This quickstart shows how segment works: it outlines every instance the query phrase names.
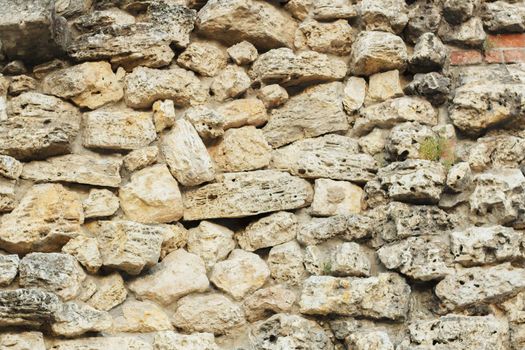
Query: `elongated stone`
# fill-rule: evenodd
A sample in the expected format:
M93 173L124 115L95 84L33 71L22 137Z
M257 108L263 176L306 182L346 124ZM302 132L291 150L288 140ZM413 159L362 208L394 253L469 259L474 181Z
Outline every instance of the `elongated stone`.
M250 216L268 212L300 208L308 205L312 202L313 192L311 185L306 181L282 172L271 170L261 170L252 172L238 173L228 173L223 175L219 182L203 186L199 188L188 189L183 192L183 202L185 207L184 220L197 220L215 218L230 218Z
M51 347L47 348L50 350L82 350L86 349L93 350L154 350L150 343L143 340L137 336L123 336L119 337L115 336L116 337L95 337L83 338L68 340L59 340L54 342Z
M56 313L63 307L59 297L53 293L33 288L22 288L24 289L4 290L0 291L0 325L4 326L25 326L36 327L45 323L49 323L53 321Z

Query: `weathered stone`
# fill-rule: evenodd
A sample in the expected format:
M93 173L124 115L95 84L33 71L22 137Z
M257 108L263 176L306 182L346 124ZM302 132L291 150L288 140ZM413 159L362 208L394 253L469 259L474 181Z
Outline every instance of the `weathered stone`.
M153 164L157 161L159 153L159 148L156 146L150 146L142 148L129 152L123 159L123 164L127 170L132 171L140 170L148 166Z
M227 260L219 262L215 264L211 273L210 280L213 283L220 289L231 295L234 299L239 300L248 294L253 292L263 286L270 275L270 270L264 261L257 255L253 253L247 252L241 249L236 249L232 251Z
M338 215L325 218L312 218L300 223L297 236L298 241L305 245L315 245L331 238L340 237L346 240L353 240L368 237L374 232L374 221L369 217L361 215Z
M389 99L398 97L403 96L403 91L401 87L399 72L398 70L393 70L389 71L375 74L369 77L369 84L368 89L367 102L382 102Z
M52 346L47 349L51 350L82 350L86 349L93 350L153 350L152 345L136 336L122 336L120 337L96 337L82 338L71 340L61 340L54 342Z
M238 128L246 125L259 126L265 124L268 120L268 116L265 107L261 100L254 98L248 98L244 99L238 99L222 104L217 110L224 120L224 130L231 128Z
M219 141L208 150L215 164L221 171L228 172L236 172L254 170L265 167L269 164L271 156L270 152L271 148L266 140L262 131L252 126L247 126L240 128L236 128L227 130Z
M451 167L447 175L447 179L446 183L447 187L451 189L456 192L460 192L467 189L470 185L472 181L471 170L470 165L466 162L460 162Z
M208 332L217 335L226 334L236 328L245 324L245 320L242 309L223 295L219 294L209 294L205 295L189 295L179 300L177 309L173 317L173 325L186 332Z
M14 332L10 333L2 333L0 336L0 348L4 348L12 350L46 350L44 341L43 334L39 332Z
M217 46L213 44L204 42L193 42L177 57L177 63L184 68L191 70L203 76L214 76L227 65L227 54Z
M293 349L318 350L333 350L334 346L328 334L315 322L296 315L281 313L275 315L264 321L256 325L251 331L250 337L252 345L257 349L266 350L282 349L286 348Z
M214 335L210 333L195 333L188 335L180 334L170 331L163 331L155 334L154 343L154 350L219 350L219 347L216 345Z
M408 56L406 46L401 38L393 34L376 31L364 31L359 34L352 46L352 50L349 67L352 73L359 76L368 76L380 72L397 69L401 71L405 69Z
M155 265L158 261L163 240L164 231L170 229L157 226L149 226L130 221L121 221L98 221L88 224L87 227L94 235L97 238L103 265L104 266L121 270L133 275L139 274L143 269Z
M301 21L305 20L309 15L313 7L314 2L311 0L289 0L284 5L284 9L291 13L293 17Z
M258 56L258 52L254 45L247 41L243 41L228 48L227 52L230 58L238 65L245 65L251 63L256 60Z
M330 262L330 274L337 276L370 276L371 266L369 258L365 249L355 242L344 242L335 248L331 255Z
M245 300L243 304L248 321L253 322L259 320L264 319L273 314L290 312L295 301L296 297L292 291L281 286L278 285L258 290L248 297Z
M91 155L89 154L71 154L49 158L44 161L34 161L24 164L21 178L32 180L38 182L57 182L61 181L99 186L118 187L121 181L120 170L123 161L117 157Z
M450 92L450 79L436 72L432 72L427 74L416 74L411 82L405 86L404 91L406 94L411 95L421 96L427 99L434 106L438 106L443 104L448 100Z
M154 102L152 106L153 114L153 119L155 126L156 131L159 133L165 129L173 126L176 120L175 109L174 105L173 100L159 100Z
M352 131L355 135L360 136L364 135L376 127L387 129L391 128L399 123L408 121L417 122L427 125L437 125L437 113L429 102L421 98L409 97L401 97L392 100L366 107L360 110L360 114L356 120Z
M11 255L0 255L0 286L6 286L10 284L14 280L17 275L20 261L18 255L13 254Z
M409 60L409 70L416 73L425 73L439 70L444 66L447 56L446 48L438 37L432 33L425 33L418 38L412 55Z
M511 297L525 289L525 269L512 267L510 263L504 263L499 265L486 267L475 267L458 269L454 274L447 275L443 280L436 285L435 292L442 302L444 307L449 310L460 309L496 301L502 301Z
M511 4L504 1L494 1L496 2L484 3L483 7L482 17L484 26L489 31L495 33L510 33L515 32L520 33L525 32L525 5L519 1L514 4Z
M366 30L374 30L388 32L392 32L398 34L403 30L409 19L407 7L405 1L401 0L363 0L359 5L359 15L361 20L365 26Z
M272 85L267 85L263 87L259 90L258 96L264 104L266 108L274 108L282 105L288 100L289 96L287 92L284 88L277 84L270 84Z
M294 21L288 16L281 12L271 4L252 0L237 0L225 2L220 0L213 0L207 2L205 6L198 12L197 26L200 33L208 37L222 41L228 44L233 44L245 40L251 43L260 49L267 50L272 48L286 46L293 47L293 36L296 26Z
M111 102L118 102L123 96L123 90L121 85L116 76L111 69L111 65L106 62L87 62L78 65L61 69L47 75L42 82L42 89L44 93L67 99L71 99L75 104L81 107L86 107L90 109L95 109Z
M423 320L415 322L409 326L409 330L411 345L409 349L437 348L437 346L444 349L456 350L465 349L473 349L485 350L494 349L500 350L507 349L508 339L509 335L508 324L503 320L498 319L492 315L484 316L469 316L450 314L434 320Z
M29 76L25 75L19 75L12 78L10 83L8 92L12 96L17 96L22 93L37 89L37 83L35 79Z
M359 183L365 183L374 178L377 170L377 162L369 155L358 152L358 144L355 139L339 135L331 134L316 138L297 141L290 145L278 149L273 152L270 168L274 169L287 171L294 175L306 178L328 178L338 180L344 180Z
M349 124L341 103L343 91L343 84L336 82L315 86L307 89L300 94L291 98L283 107L273 110L269 121L263 128L265 138L272 147L276 148L304 138L316 137L327 133L345 131L349 129Z
M329 21L337 19L350 19L354 18L358 16L358 12L355 5L352 4L352 1L348 0L319 0L317 1L312 1L312 15L315 19L325 21Z
M202 105L200 106L192 107L188 108L184 114L183 118L189 121L194 127L201 138L205 140L218 138L224 134L224 129L226 121L224 116L212 109ZM233 103L240 100L235 100L231 102Z
M0 226L0 240L3 249L17 253L27 253L33 251L52 251L58 249L71 238L80 234L80 226L84 220L81 203L77 194L68 190L59 184L42 184L31 187L14 210L10 213L3 216Z
M365 350L369 349L378 350L393 350L394 346L391 341L387 333L383 331L373 330L368 331L364 330L365 331L352 333L344 342L349 346L353 346L353 349L358 350Z
M245 92L250 88L251 84L250 78L243 68L235 65L229 65L222 70L214 79L210 87L211 92L216 99L222 101L232 98L236 98Z
M23 61L19 60L14 60L9 62L3 67L2 72L3 74L8 75L17 76L15 75L23 74L27 73L27 68Z
M428 203L432 204L438 202L446 180L446 175L444 167L441 163L424 160L407 160L402 162L396 162L392 163L386 167L379 169L378 174L382 186L388 189L389 197L394 200L406 202L411 202L423 204Z
M169 229L164 232L164 238L161 249L161 253L160 257L162 259L170 253L176 250L185 246L188 240L188 231L181 223L177 223L173 225L166 225Z
M487 136L478 138L475 143L469 149L465 159L472 170L477 171L483 171L489 168L516 168L522 163L525 158L525 139L519 135L515 135L504 133L488 134Z
M448 268L452 260L449 252L449 247L446 241L440 240L432 236L422 236L418 237L410 237L402 241L390 245L384 246L377 251L378 256L382 263L389 269L397 270L403 274L416 280L427 281L441 279L453 271Z
M233 238L233 231L224 226L218 225L208 221L201 221L199 225L195 228L190 229L188 235L187 248L189 252L196 254L202 258L207 268L211 268L219 261L224 260L235 247L235 242Z
M121 187L119 191L120 204L127 217L134 221L145 223L165 223L179 220L183 214L183 207L182 200L177 181L173 178L165 164L159 164L141 170L132 174L131 178L129 183Z
M34 288L21 288L23 289L5 290L0 291L0 323L4 326L22 326L37 327L42 325L51 323L54 319L55 315L62 307L62 303L59 297L53 293Z
M68 300L75 298L80 291L82 282L86 277L84 272L74 257L68 254L56 253L30 253L23 258L20 262L19 271L19 283L21 287L30 288L40 288L55 293L63 299Z
M367 87L366 82L363 78L357 77L350 77L347 82L344 89L343 106L346 112L350 114L360 109L364 103L366 94Z
M456 25L451 25L446 21L442 21L438 31L439 36L445 43L465 46L470 47L481 47L486 39L486 34L483 28L483 23L479 17L472 17L466 22Z
M339 20L332 22L318 22L311 19L307 19L300 24L298 32L296 35L295 44L296 48L307 47L314 51L322 53L340 55L349 55L354 33L347 20Z
M196 292L203 292L208 288L209 284L206 274L204 263L198 256L187 252L183 249L179 249L167 255L160 263L153 267L147 275L138 277L127 285L140 299L147 299L154 300L164 305L169 304L188 294Z
M270 270L271 277L278 282L293 285L299 284L304 277L305 269L303 265L304 255L299 245L296 241L291 241L289 242L274 246L270 251L267 262Z
M81 235L71 239L62 248L62 252L69 254L75 257L78 261L81 264L91 273L96 273L101 266L102 266L102 262L98 246L97 240L94 238Z
M386 140L385 149L388 154L388 158L394 160L419 159L423 158L421 150L423 146L420 146L426 142L430 142L438 140L434 143L438 144L439 140L437 133L434 132L432 127L415 122L407 122L394 126L391 130Z
M88 332L99 332L104 331L111 327L112 323L112 318L107 312L97 310L88 305L76 302L68 302L62 307L60 311L56 313L55 320L51 327L52 331L57 335L68 337L75 337Z
M455 261L465 266L480 265L516 260L524 257L523 246L523 238L520 232L508 227L496 225L497 226L479 227L470 227L462 231L454 231L450 233L451 251L454 256Z
M119 208L119 201L118 197L114 195L111 191L104 189L91 189L88 197L84 200L82 204L85 218L90 218L107 217L113 215Z
M446 20L448 22L452 24L460 24L464 22L473 16L474 12L481 2L478 0L445 0L443 4L443 16Z
M127 300L122 306L122 316L115 318L113 330L115 332L125 332L144 333L169 330L174 329L167 314L156 304L150 301L143 301Z
M377 319L401 320L405 318L408 310L409 302L410 288L403 278L393 273L380 273L377 277L359 278L340 278L325 276L312 276L305 280L300 300L301 312L305 314L318 315L334 314L352 316L362 316Z
M308 205L312 202L313 191L311 185L306 181L282 172L271 170L260 170L244 173L228 173L223 175L219 182L196 188L187 189L183 192L184 214L184 220L192 220L216 218L231 218L249 216L269 212L300 208Z
M75 106L56 97L55 96L47 95L33 91L29 91L21 94L11 99L8 104L8 113L11 118L19 117L26 118L46 118L56 120L60 120L78 128L80 121L80 114L78 110Z
M193 72L176 67L172 67L167 70L162 70L143 67L138 67L125 77L125 93L124 98L127 105L133 108L149 108L155 101L168 99L173 100L175 106L186 107L203 103L207 97L207 90Z
M314 189L314 198L311 206L312 210L312 215L322 216L343 215L361 212L363 194L363 190L359 187L349 182L341 181L336 181L328 179L316 179Z
M18 179L22 171L22 164L14 158L6 155L0 155L0 175L6 178L15 180Z
M441 14L442 6L431 0L418 0L410 10L409 13L410 18L405 30L406 38L409 43L414 43L424 34L428 32L435 33L437 30L441 21Z
M271 247L293 240L297 233L297 227L298 223L295 215L288 212L277 212L250 223L244 230L237 232L235 236L240 247L245 250L250 251L254 251L262 248Z
M212 160L197 132L189 121L182 119L178 119L171 130L162 137L161 142L161 150L166 160L168 167L175 178L184 186L192 186L213 180L215 176Z
M269 84L277 83L286 86L291 86L324 82L328 82L336 80L342 80L346 74L347 68L345 62L339 59L333 58L323 54L312 51L304 51L296 54L291 49L285 48L271 50L259 56L252 66L249 73L252 79Z
M108 311L120 304L126 299L127 293L124 283L124 281L118 272L115 272L107 276L101 277L97 279L97 291L86 301L89 305L99 310Z

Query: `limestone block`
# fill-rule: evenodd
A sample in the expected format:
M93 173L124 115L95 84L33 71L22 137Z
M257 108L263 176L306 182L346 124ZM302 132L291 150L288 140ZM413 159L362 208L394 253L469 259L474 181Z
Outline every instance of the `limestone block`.
M101 332L110 328L112 324L112 318L107 312L97 310L86 304L77 302L67 302L56 315L55 322L52 324L51 328L54 334L67 337L76 337L88 332Z
M361 212L363 196L363 191L360 187L345 181L336 181L328 179L316 179L314 187L314 198L311 206L312 210L312 215L323 216L340 215L344 215Z
M424 34L428 32L435 33L438 28L442 18L441 11L442 13L442 7L437 5L433 2L429 2L422 0L424 1L419 1L409 10L409 21L406 27L405 34L406 32L406 38L409 43L414 43Z
M218 261L223 261L235 247L235 242L233 238L233 231L224 226L218 225L208 221L201 221L198 226L189 230L188 234L187 247L188 251L201 257L208 269L212 268Z
M270 251L267 262L270 272L272 278L279 283L284 283L290 285L298 285L304 277L305 269L303 265L304 258L304 254L299 245L296 241L291 241L289 242L274 246Z
M358 244L354 242L344 242L344 243L337 245L331 255L329 269L330 274L337 276L370 276L371 264L366 250Z
M107 217L113 215L119 208L120 203L118 197L116 196L110 191L106 189L91 189L88 196L82 203L85 219L90 218Z
M367 97L368 101L381 102L389 99L398 97L403 96L403 91L401 87L399 71L397 70L392 70L386 72L378 73L371 75L369 78L368 94Z
M378 350L393 350L394 346L386 332L373 330L369 331L364 330L364 331L352 333L349 338L346 339L346 343L352 345L357 350L365 350L369 349Z
M46 350L44 341L43 334L39 332L12 332L8 333L4 333L0 335L0 347L9 348L12 350Z
M0 323L3 327L16 326L38 327L44 324L50 324L54 319L55 315L62 307L62 303L60 299L56 294L36 288L20 288L22 289L4 290L0 291Z
M102 261L98 247L98 243L96 239L92 237L88 237L83 235L80 235L68 241L62 248L62 252L69 254L75 257L81 265L85 267L90 273L96 273L102 265Z
M453 0L446 0L443 5L443 16L449 23L454 24L460 24L465 21L472 17L476 9L480 4L480 0L467 0L463 1Z
M471 185L472 181L472 175L470 165L466 162L460 162L451 167L447 175L447 179L446 183L447 187L451 189L456 192L460 192L467 189Z
M296 236L297 233L298 221L296 217L293 213L285 212L284 211L271 214L262 218L252 222L243 230L237 232L235 236L240 247L245 250L250 251L254 251L262 248L271 247L293 240Z
M417 40L414 48L414 52L410 58L409 63L409 67L412 72L423 73L440 70L444 66L447 56L447 52L446 48L441 41L435 34L429 32L420 36Z
M278 285L261 289L248 296L245 300L243 304L248 321L252 322L268 318L268 316L278 313L285 313L290 312L295 301L296 297L293 291Z
M386 140L385 149L388 153L389 159L397 160L414 159L419 159L423 158L422 149L421 145L426 142L439 144L439 135L434 131L432 127L416 122L406 122L397 125L392 128ZM443 150L431 149L431 156L435 156L437 154L440 158Z
M513 32L520 33L525 32L525 5L519 1L513 4L502 1L495 1L497 2L484 3L482 13L482 18L484 26L488 31L495 33L509 33Z
M330 21L336 19L350 19L354 18L358 16L358 12L356 6L349 0L320 0L312 2L313 9L312 10L312 15L316 20L325 21Z
M168 316L160 306L150 301L145 301L127 300L122 306L122 316L116 317L112 331L117 332L123 332L146 333L160 331L172 330L173 327Z
M173 126L176 120L175 109L173 100L159 100L154 102L152 106L153 114L153 119L155 126L156 131L159 133L165 129Z
M268 116L265 107L261 100L254 98L248 98L244 99L239 99L224 103L217 108L218 115L221 115L224 120L224 124L223 126L224 130L231 128L238 128L246 125L259 126L265 124L268 120Z
M376 224L372 218L362 215L337 215L325 218L313 218L300 222L297 237L298 241L305 245L315 245L332 238L339 237L350 241L371 236L375 229Z
M442 74L434 72L426 74L416 74L411 82L404 87L404 92L409 95L421 96L427 99L434 106L439 106L448 101L450 92L450 79Z
M217 46L213 44L205 42L194 42L189 44L183 52L177 57L177 63L182 67L193 71L203 76L213 77L227 65L227 54Z
M295 47L307 46L312 50L320 53L333 54L343 56L349 54L353 40L354 32L352 28L346 20L339 20L332 22L318 22L312 19L307 19L300 24L296 38Z
M342 101L344 109L347 113L352 113L360 109L364 103L366 94L367 87L366 82L363 78L357 77L350 77L347 81L344 90L344 96Z
M156 332L154 340L154 350L219 350L219 347L216 345L214 335L210 333L195 333L188 335L181 334L170 331L164 331L162 332Z
M183 118L189 121L193 125L200 137L204 140L214 139L223 135L226 121L224 116L218 113L216 110L201 105L199 106L191 107L186 110L183 116ZM233 103L242 100L235 100L230 103ZM222 104L219 108L223 106Z
M167 225L169 230L164 231L164 238L161 249L161 260L170 253L182 247L186 246L188 239L189 234L187 229L180 223L177 223L173 225Z
M227 52L230 58L238 65L245 65L251 63L257 59L258 53L257 49L254 45L247 41L242 41L228 48Z
M130 171L140 170L148 166L153 164L157 161L159 153L159 148L156 146L150 146L142 148L129 152L123 159L124 167Z
M82 350L86 349L95 350L153 350L152 345L136 336L121 336L119 337L96 337L82 338L71 340L59 340L54 342L52 346L47 349L51 350Z
M7 155L0 155L0 176L10 179L17 180L22 172L22 163L18 161L14 158Z
M407 7L405 1L401 0L363 0L359 6L359 13L361 21L364 23L366 30L374 30L388 32L392 32L398 34L404 29L409 20Z
M472 170L477 171L487 170L489 168L517 168L525 156L525 139L516 135L516 136L505 133L484 136L477 139L475 144L470 147L465 158Z
M260 89L258 95L259 99L263 102L266 108L274 108L283 105L287 101L289 97L288 92L284 88L277 84L271 84L265 86Z
M483 28L483 23L479 17L473 17L468 20L460 24L454 25L449 24L447 21L442 21L438 31L439 36L445 43L449 44L465 46L478 48L482 46L486 38L486 34Z
M243 68L235 65L229 65L219 72L214 79L210 87L211 92L217 100L222 101L232 98L235 98L241 95L249 89L251 85L251 80L250 78Z
M17 96L22 93L37 89L37 83L35 79L29 76L25 75L19 75L13 77L9 86L9 90L8 91L11 96Z
M0 255L0 286L6 286L10 284L14 280L17 275L20 261L19 257L15 253L10 255Z
M107 276L99 277L96 279L97 288L94 294L87 300L87 304L99 310L108 311L125 301L127 296L127 291L124 284L124 281L118 272L113 272Z

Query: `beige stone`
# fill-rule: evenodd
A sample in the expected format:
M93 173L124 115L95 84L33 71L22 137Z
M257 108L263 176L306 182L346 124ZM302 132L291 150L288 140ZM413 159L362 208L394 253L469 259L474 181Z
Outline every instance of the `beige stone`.
M195 333L188 335L180 334L170 331L165 331L161 332L156 332L154 340L154 350L219 350L219 348L215 342L215 338L213 334L209 333Z
M233 231L224 226L219 225L208 221L201 221L198 226L189 230L187 244L187 248L189 252L196 254L201 257L208 269L212 268L218 261L224 260L235 247L235 242L233 238Z
M67 302L56 315L55 322L50 326L54 334L66 337L75 337L88 332L100 332L108 330L112 324L112 318L107 312L97 310L86 304L78 302Z
M354 5L351 0L316 0L318 1L312 1L313 10L312 8L312 16L316 19L322 21L329 21L339 19L350 19L354 18L358 16L357 5Z
M47 350L44 341L43 334L39 332L33 331L31 332L14 332L4 333L0 334L0 349L21 350Z
M118 272L114 272L108 276L98 277L96 281L97 287L96 292L87 300L87 304L99 310L108 311L125 301L127 296L127 291L124 284L124 281Z
M258 95L259 99L263 102L266 108L274 108L283 105L287 101L289 97L288 92L284 88L277 84L270 84L272 85L267 85L263 87L259 90Z
M153 114L153 119L155 126L156 131L159 133L165 129L173 126L176 120L175 109L173 101L168 99L169 100L159 100L154 102L152 106Z
M209 148L209 152L214 162L219 169L225 172L234 172L254 170L265 167L269 164L271 156L270 152L271 148L265 140L263 132L253 126L244 126L246 127L231 129L227 130L222 137L216 144Z
M392 70L386 72L373 74L373 75L369 77L369 85L367 98L371 101L377 102L381 102L386 100L392 98L403 96L403 92L400 81L399 76L399 70Z
M191 70L203 76L213 77L227 65L227 55L222 49L212 43L202 42L193 42L178 56L177 63L184 68Z
M120 205L118 197L116 196L110 191L106 189L91 189L88 197L84 200L82 204L85 218L91 218L106 217L111 216L118 210Z
M169 168L174 177L184 186L195 186L215 179L215 173L212 160L197 132L189 121L182 119L178 119L171 130L162 137L160 147Z
M15 96L25 92L37 89L37 81L33 78L29 76L25 75L19 75L12 78L9 87L8 91L10 95Z
M82 265L91 273L96 273L102 265L102 261L98 247L98 243L95 238L86 236L80 235L68 241L62 248L62 252L69 254L75 257L81 265Z
M344 90L344 95L342 103L344 108L347 113L352 113L360 109L364 103L367 89L366 81L362 78L358 77L350 77L346 83Z
M157 161L159 153L159 148L156 146L150 146L142 148L129 152L123 159L123 164L128 171L134 171L142 169L148 166L153 164Z
M293 213L285 212L278 212L269 215L250 223L245 229L236 233L236 239L241 248L248 251L254 251L263 248L275 246L293 240L297 233L298 220Z
M112 331L117 332L146 333L169 330L173 329L170 319L160 306L150 301L141 301L129 300L122 304L122 316L116 317L114 321L114 326Z
M225 120L224 116L220 114L214 109L201 105L199 106L191 107L186 110L183 116L183 118L189 121L193 125L200 137L204 140L216 139L224 134ZM235 100L231 103L238 101L240 100ZM222 105L217 108L220 108Z
M268 120L268 116L264 105L261 100L254 98L248 98L244 99L239 99L229 102L223 104L217 108L217 112L224 118L224 129L235 128L241 127L246 125L259 126L265 124Z
M250 78L243 68L235 65L230 65L219 72L214 79L210 87L211 92L217 100L222 101L232 98L236 98L245 92L250 88L251 82Z
M392 32L398 34L402 31L409 20L407 5L404 0L363 0L359 5L359 12L360 18L365 26L366 30L374 30L388 32Z
M258 51L254 45L247 41L242 41L228 48L227 52L230 58L238 65L245 65L251 63L257 59L258 55Z
M173 178L165 164L159 164L141 170L132 174L131 178L129 183L121 187L119 191L120 204L127 217L134 221L145 223L165 223L179 220L183 214L183 207L182 200L177 181Z
M363 199L363 191L360 187L345 181L336 181L328 179L316 179L314 187L314 198L311 206L313 215L323 216L340 215L346 215L354 213L360 213L361 211Z
M164 239L161 248L161 254L160 256L162 260L170 253L182 247L186 246L188 239L189 234L187 229L180 223L177 223L173 225L166 225L169 229L164 231Z
M286 313L291 311L296 298L294 292L281 286L279 285L261 289L248 296L244 301L243 304L248 321L252 322L267 318L270 315L276 313Z
M16 180L20 177L22 170L22 164L14 158L7 155L0 155L0 176L10 179Z
M270 251L267 262L269 267L272 278L279 283L282 283L290 285L295 285L300 284L302 279L304 278L305 270L303 262L304 262L304 254L296 240L274 246Z
M137 336L121 336L119 337L96 337L82 338L70 340L58 340L53 342L52 346L47 349L51 350L82 350L86 349L93 350L153 350L152 345Z
M4 287L10 285L18 274L18 271L20 259L17 254L11 254L7 255L0 255L0 286Z
M123 90L121 85L116 76L111 69L111 65L106 62L86 62L81 64L59 70L49 74L42 80L42 88L44 92L61 98L70 99L79 106L94 109L98 108L106 104L119 101L123 96Z
M299 25L299 30L300 34L296 37L295 46L297 47L306 46L313 50L321 53L332 54L343 56L349 54L353 40L354 32L349 24L347 20L339 20L332 22L318 22L308 18Z

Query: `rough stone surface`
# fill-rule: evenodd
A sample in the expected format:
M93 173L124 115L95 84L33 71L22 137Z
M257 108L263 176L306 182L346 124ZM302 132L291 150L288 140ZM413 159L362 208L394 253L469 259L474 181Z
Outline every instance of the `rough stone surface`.
M243 68L235 65L229 65L217 74L210 87L211 94L219 101L223 101L231 98L235 98L241 95L248 90L251 84L250 78Z
M354 32L348 22L344 20L339 20L332 22L324 23L313 20L305 20L299 27L300 34L296 35L295 44L296 47L307 46L312 50L322 53L340 55L346 55L350 53L351 46Z
M248 251L254 251L263 248L275 246L292 240L296 237L298 224L296 216L292 213L283 211L271 214L249 224L246 228L235 235L237 241L241 248Z
M0 293L0 321L3 326L22 326L37 327L53 321L56 313L60 311L62 304L61 300L56 294L36 288L19 288L21 289L3 290Z
M314 198L311 206L313 215L323 216L338 215L344 215L361 212L363 194L363 190L358 186L351 184L353 183L342 181L336 181L328 179L316 179L314 189Z
M112 319L107 312L97 310L86 304L73 302L67 302L63 307L56 315L56 319L51 328L54 333L66 337L75 337L88 332L99 332L104 331L111 327Z
M216 345L214 336L210 333L194 333L190 335L186 335L168 331L155 333L154 344L154 350L219 350L219 347Z
M223 129L238 128L247 125L260 126L264 124L268 121L268 117L266 110L262 101L256 98L248 98L244 99L239 99L228 102L220 106L217 110L224 120Z
M114 272L107 276L97 279L97 291L87 300L87 304L99 310L108 311L120 304L127 298L127 291L124 284L124 280L118 272Z
M188 233L187 246L188 251L201 257L207 268L211 268L219 261L223 261L235 247L235 242L233 238L234 232L226 227L207 221L201 221L198 227L190 229Z
M408 22L408 10L405 2L401 0L364 0L360 3L359 10L359 14L365 26L366 30L375 30L389 32L400 33Z
M118 197L114 195L111 191L104 189L93 189L89 191L89 195L82 203L85 219L90 218L107 217L113 215L119 208L120 203Z
M220 70L226 66L227 60L226 54L218 47L211 44L203 43L192 43L177 57L177 63L184 68L191 70L203 76L215 76Z
M10 348L13 350L46 350L44 342L43 334L39 332L24 332L16 333L3 333L0 337L0 347Z
M275 246L269 251L268 261L271 277L278 282L293 285L298 285L304 276L305 269L303 265L304 255L299 244L295 241L292 241Z
M245 299L243 306L248 320L252 322L263 319L270 315L277 313L283 313L291 311L293 305L295 301L296 297L293 291L278 285L258 290Z
M69 254L75 257L79 263L87 269L91 273L96 273L102 265L102 261L98 247L98 241L94 238L81 235L74 238L68 241L62 248L62 252Z
M10 255L0 255L0 285L5 286L9 285L15 278L17 276L20 260L17 254L12 254Z
M154 303L149 301L130 301L125 302L122 306L122 310L123 316L115 318L113 330L119 332L129 332L142 333L159 331L172 330L173 328L168 316L161 307Z
M256 60L258 56L258 52L255 46L248 41L243 41L239 43L232 46L227 49L227 52L230 58L238 65L245 65L251 63Z

